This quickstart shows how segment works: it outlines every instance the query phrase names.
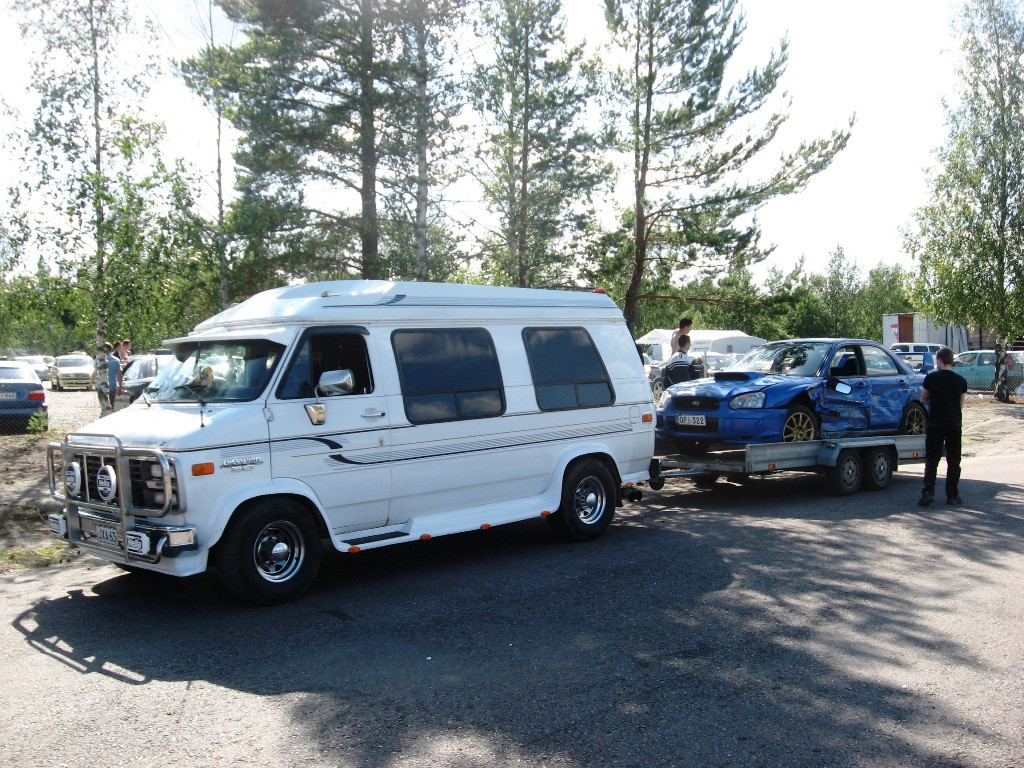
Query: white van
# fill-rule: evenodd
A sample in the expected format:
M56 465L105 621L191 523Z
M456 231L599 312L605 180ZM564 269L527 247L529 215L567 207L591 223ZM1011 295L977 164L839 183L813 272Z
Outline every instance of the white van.
M216 564L227 587L238 596L266 605L292 599L311 583L318 569L322 538L347 553L545 516L561 536L581 542L602 534L621 500L640 498L636 485L649 480L654 444L655 412L640 358L619 309L605 294L422 283L339 281L266 290L198 325L190 335L165 342L176 357L135 403L49 446L50 491L66 504L62 514L49 515L50 530L87 552L126 566L187 577Z

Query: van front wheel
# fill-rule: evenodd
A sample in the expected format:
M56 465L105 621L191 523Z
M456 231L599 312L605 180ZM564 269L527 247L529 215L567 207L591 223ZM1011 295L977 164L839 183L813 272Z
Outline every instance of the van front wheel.
M612 474L602 462L592 459L587 459L570 466L564 477L560 508L548 519L560 536L568 541L585 541L594 539L601 535L611 522L616 507L617 489Z
M216 563L225 587L239 599L263 605L274 605L294 599L308 587L318 571L321 555L319 532L311 514L293 499L260 499L237 512L217 548Z

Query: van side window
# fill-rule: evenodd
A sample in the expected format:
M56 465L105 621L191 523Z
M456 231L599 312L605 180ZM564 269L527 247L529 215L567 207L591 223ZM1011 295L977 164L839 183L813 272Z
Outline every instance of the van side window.
M277 393L279 400L313 398L320 375L325 371L347 369L352 371L355 381L354 394L367 394L373 391L373 382L365 340L362 334L353 332L341 332L330 329L316 329L306 333L290 362Z
M584 328L527 328L523 332L538 404L542 410L559 410L610 405L614 399L610 379L596 347Z
M391 336L396 357L407 418L413 423L424 423L500 416L505 410L504 392L494 344L489 333L483 329L433 329L429 330L397 330Z

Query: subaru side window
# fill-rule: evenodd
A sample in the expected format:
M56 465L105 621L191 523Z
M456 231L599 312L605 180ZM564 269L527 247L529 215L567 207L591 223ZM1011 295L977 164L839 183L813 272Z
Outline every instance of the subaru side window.
M392 344L396 358L406 413L410 422L417 424L500 416L506 410L503 385L493 340L484 328L468 329L397 330L392 335Z
M851 377L861 375L860 363L857 356L857 349L853 346L843 346L836 350L829 367L829 375L833 377Z
M598 351L587 331L582 328L528 328L522 331L538 404L541 410L560 410L602 406L614 403L614 394L609 376Z
M884 350L870 346L862 346L861 349L863 355L866 372L870 376L894 376L900 373L896 364L892 359Z

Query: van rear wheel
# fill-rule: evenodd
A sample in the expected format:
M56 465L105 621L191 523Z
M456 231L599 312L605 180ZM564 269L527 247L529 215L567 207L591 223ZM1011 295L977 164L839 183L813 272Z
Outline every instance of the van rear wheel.
M278 498L259 499L238 511L217 547L216 563L225 587L239 599L263 605L274 605L294 599L310 585L318 570L321 556L320 536L316 524L308 510L294 500Z
M560 507L548 520L562 538L571 541L585 541L594 539L601 535L612 521L617 501L617 489L611 473L603 463L594 459L586 459L570 466L564 478Z

